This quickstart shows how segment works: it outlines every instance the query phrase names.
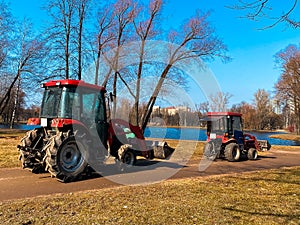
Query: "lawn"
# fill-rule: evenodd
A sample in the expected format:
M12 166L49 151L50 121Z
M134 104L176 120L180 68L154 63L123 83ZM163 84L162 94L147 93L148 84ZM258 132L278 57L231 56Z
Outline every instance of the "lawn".
M19 153L16 146L20 143L21 138L25 135L25 131L18 130L0 129L0 156L1 154L0 161L0 168L16 167L21 165L19 159L18 161Z
M164 181L157 184L133 186L122 186L122 187L37 197L28 199L13 200L0 203L0 212L1 224L137 224L300 224L300 166L291 168L283 168L276 170L268 170L257 172L228 175L171 180ZM0 160L0 168L19 166L18 153L16 146L24 135L25 131L4 131L0 130L0 152L2 156ZM199 142L167 141L171 146L181 148L188 145L194 146L193 160L201 157L204 142ZM187 156L183 154L178 157ZM63 188L66 184L61 184Z
M300 167L274 170L204 178L193 178L177 180L171 180L145 186L126 186L115 188L46 196L28 199L17 200L0 203L1 224L248 224L300 224Z

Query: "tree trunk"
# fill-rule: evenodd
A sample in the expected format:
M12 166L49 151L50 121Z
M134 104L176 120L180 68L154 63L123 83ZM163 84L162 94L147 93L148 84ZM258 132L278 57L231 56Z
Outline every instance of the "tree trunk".
M10 129L12 129L14 125L14 120L15 120L17 108L19 97L20 88L21 82L20 75L18 78L18 83L15 97L13 109L10 123Z
M153 108L154 105L156 101L158 95L162 87L164 80L166 77L173 64L169 63L165 68L161 75L161 76L154 90L146 107L143 114L142 119L142 125L141 129L144 131L146 128L148 122L150 118Z

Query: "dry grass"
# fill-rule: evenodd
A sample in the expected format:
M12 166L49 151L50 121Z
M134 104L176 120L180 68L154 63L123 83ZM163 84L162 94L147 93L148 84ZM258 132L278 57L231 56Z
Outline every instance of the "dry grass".
M275 135L270 135L270 138L274 138L286 140L299 141L300 141L300 135L292 134L273 134Z
M288 146L276 145L272 145L272 147L270 151L292 151L290 152L295 151L300 151L300 146Z
M61 194L27 199L0 202L0 224L300 224L300 167L282 169L205 178L195 178L165 181L160 183L143 186L130 186L65 194ZM20 165L17 159L18 153L16 146L25 132L9 132L5 134L0 132L0 152L3 157L0 158L0 167L10 167ZM167 140L168 144L179 149L189 145L193 146L192 158L196 159L202 155L204 142L190 142ZM180 157L185 156L185 153L180 153ZM65 184L61 184L63 189Z
M18 159L19 155L19 153L16 146L20 143L20 139L25 135L25 131L15 130L4 129L0 129L0 156L1 154L0 161L0 168L4 168L20 166L20 163Z
M207 178L195 178L180 180L172 180L146 186L126 186L117 188L47 196L31 199L18 200L0 203L0 210L1 224L256 224L300 224L300 167L282 169Z

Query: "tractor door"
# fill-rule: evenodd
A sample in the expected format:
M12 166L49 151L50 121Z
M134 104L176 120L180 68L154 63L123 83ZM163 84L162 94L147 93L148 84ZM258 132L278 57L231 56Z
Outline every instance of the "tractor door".
M234 137L237 141L239 145L243 145L244 141L244 137L242 128L242 124L241 117L236 116L232 116L231 119L231 124L232 128L231 129L233 132Z
M95 107L95 120L97 132L102 143L105 147L107 149L108 130L108 126L107 119L106 111L105 94L104 92L100 92L97 99Z

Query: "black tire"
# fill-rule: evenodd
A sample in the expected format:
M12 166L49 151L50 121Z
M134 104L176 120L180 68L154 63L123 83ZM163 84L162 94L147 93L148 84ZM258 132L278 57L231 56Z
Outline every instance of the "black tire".
M46 159L47 169L49 173L60 181L65 182L73 181L74 180L81 176L81 175L85 170L87 166L86 156L87 152L87 148L79 138L76 138L72 135L66 137L60 133L50 139L50 143L47 149L47 155Z
M225 148L225 157L226 157L228 161L233 162L238 161L240 158L240 154L241 156L240 150L238 144L234 143L232 143L228 144Z
M18 147L20 152L20 156L19 159L21 162L23 168L27 168L31 170L34 173L44 172L45 171L45 167L43 163L42 163L44 155L42 154L43 142L43 130L38 128L33 130L28 131L22 139L20 144ZM30 150L35 148L35 151ZM38 151L41 154L37 154Z
M247 153L247 156L249 160L256 160L258 156L257 150L254 148L250 148Z
M124 165L127 167L131 167L135 165L136 161L136 155L134 151L130 148L131 146L127 144L126 144L124 145L123 145L119 148L118 153L119 161ZM121 169L125 169L123 167L123 165Z
M210 142L207 142L204 146L204 153L203 153L205 158L212 161L216 159L215 158L217 157L217 152L216 152L214 143Z

